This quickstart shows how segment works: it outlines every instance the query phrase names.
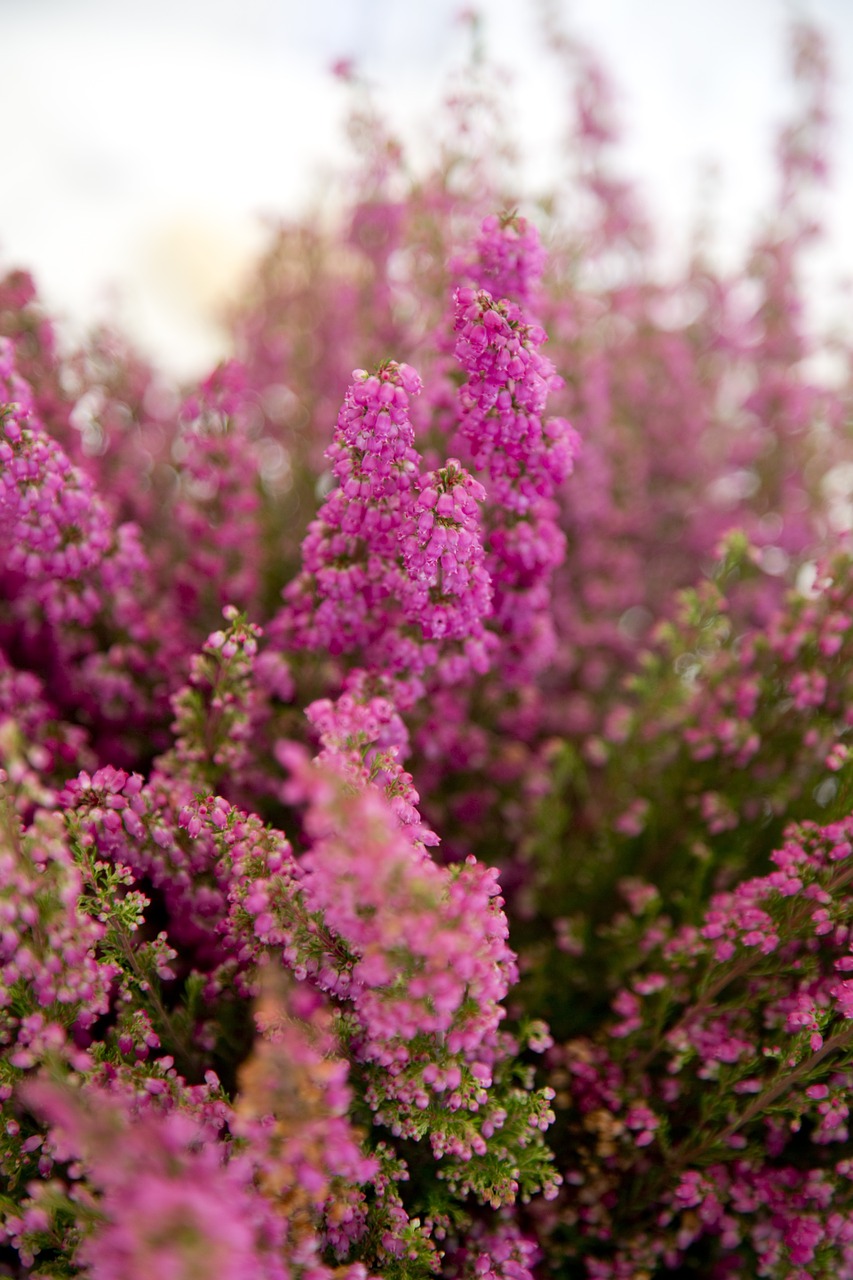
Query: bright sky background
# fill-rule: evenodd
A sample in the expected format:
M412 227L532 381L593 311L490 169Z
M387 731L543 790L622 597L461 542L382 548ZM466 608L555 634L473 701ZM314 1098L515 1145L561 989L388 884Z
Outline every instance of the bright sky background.
M341 130L347 95L327 70L337 57L352 56L381 91L382 100L415 148L435 112L447 74L464 59L468 36L455 19L463 0L0 0L0 268L24 266L34 271L44 299L77 330L101 318L116 318L162 365L182 376L200 372L224 350L213 314L263 242L263 218L297 211L323 189L324 175L345 153ZM637 177L673 244L681 244L700 205L703 172L717 164L716 200L722 243L733 258L770 192L772 135L790 97L785 74L786 22L793 12L817 18L829 34L836 79L835 180L827 206L831 245L816 266L814 292L822 308L829 278L853 277L853 0L569 0L558 0L567 22L599 52L619 92L626 170ZM511 92L532 186L548 172L563 116L559 82L538 41L535 0L481 0L488 44L497 62L513 68Z

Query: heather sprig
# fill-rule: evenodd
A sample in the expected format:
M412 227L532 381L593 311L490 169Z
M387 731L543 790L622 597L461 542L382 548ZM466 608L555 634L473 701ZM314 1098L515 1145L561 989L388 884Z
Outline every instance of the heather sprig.
M399 560L399 538L413 504L419 465L409 413L409 400L421 390L420 376L408 366L389 362L374 376L357 369L338 417L336 437L327 453L337 485L330 490L303 543L303 571L287 589L285 606L276 619L276 632L282 643L294 648L315 648L335 654L378 643L392 623L403 590L404 578Z
M177 497L169 514L172 530L169 552L180 546L178 561L171 570L169 585L181 610L196 628L203 617L214 617L227 605L256 613L264 593L266 565L258 552L264 541L265 503L262 481L265 438L260 435L260 415L242 369L235 361L219 367L184 403L181 413L181 429L171 448L177 472Z
M456 290L454 328L458 335L454 353L468 379L459 391L460 432L477 470L487 474L491 526L487 543L487 566L495 587L495 621L509 648L508 669L516 668L519 678L545 666L554 652L548 583L565 555L565 539L558 525L554 493L571 472L580 441L570 424L561 418L543 418L548 394L563 385L551 362L538 351L547 335L514 300L467 287ZM535 237L528 236L528 254L535 249Z
M847 1256L849 1237L840 1218L824 1221L814 1215L838 1161L831 1148L847 1141L847 1091L853 1067L853 1034L845 973L850 966L850 822L819 826L793 828L772 858L774 870L714 896L700 924L678 927L655 913L641 934L641 959L628 986L614 994L611 1017L597 1038L575 1038L551 1052L555 1088L565 1090L565 1112L576 1149L564 1169L565 1197L586 1202L585 1187L610 1184L630 1167L635 1231L619 1245L615 1257L624 1259L639 1251L671 1266L703 1235L748 1246L759 1274L788 1276L790 1267L823 1256L829 1268ZM579 1211L578 1231L591 1240L607 1240L611 1218L600 1200L598 1212ZM806 1138L813 1146L812 1173L804 1178L796 1148ZM848 1199L845 1182L833 1196L840 1215ZM618 1275L603 1262L593 1274Z
M213 787L226 775L237 775L248 754L245 744L253 729L252 713L263 697L252 679L261 629L247 620L233 605L226 605L223 614L228 627L209 634L200 654L191 658L188 682L173 696L172 707L176 717L171 729L175 737L174 748L157 762L163 772L184 778L201 789Z
M147 568L136 527L127 524L114 530L108 513L95 493L91 483L47 433L37 418L32 392L15 370L13 345L0 338L0 463L3 467L0 494L0 533L5 547L2 568L6 574L19 575L23 582L15 595L40 608L50 626L87 627L107 602L118 608Z
M408 402L421 391L421 380L412 368L389 361L374 376L358 369L338 418L336 438L327 452L337 484L328 495L303 544L303 571L285 591L285 605L272 624L271 636L282 649L320 649L333 655L357 651L365 665L394 681L396 702L406 710L419 700L428 684L462 682L470 673L487 671L492 643L483 626L491 611L491 589L480 540L478 502L485 496L483 488L452 458L445 467L422 476Z

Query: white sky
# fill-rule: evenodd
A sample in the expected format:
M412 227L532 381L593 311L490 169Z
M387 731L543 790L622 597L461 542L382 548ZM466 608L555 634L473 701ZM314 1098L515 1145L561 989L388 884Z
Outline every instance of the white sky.
M448 71L463 60L467 36L454 20L463 0L0 0L0 266L32 268L46 302L79 328L103 317L116 317L161 364L182 375L201 371L223 351L212 311L264 240L261 217L296 212L323 188L323 174L346 154L340 130L347 95L327 71L334 58L351 55L382 91L382 99L414 147L434 114ZM711 161L720 171L715 195L723 243L733 258L771 190L773 130L787 103L785 28L794 6L781 0L560 0L567 20L599 52L619 92L626 169L637 178L672 241L682 243L700 200L701 176ZM481 0L489 46L499 64L513 67L517 125L533 185L548 172L563 114L559 83L537 40L535 0ZM796 7L828 30L835 66L837 123L834 188L827 205L832 241L816 268L814 289L822 306L828 279L853 275L853 0L814 0Z

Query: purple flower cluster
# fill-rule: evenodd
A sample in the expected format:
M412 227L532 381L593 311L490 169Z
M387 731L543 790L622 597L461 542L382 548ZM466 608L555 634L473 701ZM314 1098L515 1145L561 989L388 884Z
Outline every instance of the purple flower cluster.
M495 639L484 626L492 611L492 583L485 566L481 541L479 504L485 499L485 489L453 458L443 467L426 475L421 481L414 514L417 527L402 538L403 561L408 575L405 616L411 625L418 624L425 642L459 641L459 647L446 653L446 644L424 646L424 663L435 670L441 684L460 684L470 673L486 674ZM436 648L436 656L430 660L429 649Z
M83 627L90 625L104 606L134 588L136 576L145 574L147 562L139 544L139 530L128 524L113 531L109 515L90 482L45 431L38 420L30 389L15 371L13 347L7 340L0 340L0 401L4 406L0 420L0 539L3 545L2 571L24 579L23 594L43 610L46 618L55 628L70 623Z
M261 491L262 458L251 389L247 385L244 371L235 361L218 369L182 407L182 430L173 450L177 467L178 496L173 509L175 539L182 548L173 586L182 612L194 619L205 613L206 593L215 593L210 612L218 612L227 605L255 612L259 607L262 588L260 563L254 550L262 539L263 519Z
M325 725L323 759L314 764L288 751L293 776L292 797L307 804L306 829L312 845L299 861L289 895L282 884L280 863L236 901L253 916L253 932L265 942L284 945L284 961L341 1000L351 1003L356 1020L351 1047L359 1061L382 1069L369 1096L372 1106L403 1132L418 1133L410 1114L426 1109L475 1110L487 1104L492 1062L506 1050L497 1034L504 1012L501 1003L516 972L495 872L471 860L453 869L440 868L428 857L424 843L436 840L421 824L414 807L417 797L392 759L375 756L368 767L375 781L368 781L362 761L372 753L368 735L372 710L361 716L316 707L311 716ZM304 942L300 936L305 913L325 924ZM338 754L333 745L337 739L344 749Z
M287 646L339 653L376 645L393 625L394 613L404 592L405 580L400 563L399 540L413 505L419 465L409 413L409 398L418 394L422 383L413 369L390 362L376 376L357 369L338 417L336 439L327 453L337 485L329 492L302 545L303 571L287 589L285 606L276 619L276 636Z
M78 1179L84 1172L97 1197L87 1196L92 1214L100 1223L97 1231L83 1241L77 1253L79 1264L98 1280L140 1280L155 1271L180 1276L191 1274L202 1251L213 1269L243 1279L285 1280L290 1273L281 1260L282 1224L254 1188L250 1163L243 1157L224 1162L215 1129L176 1109L160 1112L146 1106L135 1116L116 1099L92 1089L83 1100L48 1084L32 1083L25 1094L30 1105L51 1124L56 1159L76 1166ZM37 1198L22 1224L32 1232L40 1217L46 1225L50 1217ZM121 1161L114 1158L117 1145L124 1151Z
M459 288L455 296L456 355L468 379L460 391L460 431L477 469L487 474L493 521L487 545L487 564L495 585L495 618L516 657L519 675L545 666L554 653L548 581L565 554L565 540L557 521L556 490L571 472L580 441L564 418L543 418L548 394L563 385L551 362L538 351L547 336L540 326L530 323L520 305L507 299L499 300L484 289Z
M534 311L541 292L541 280L546 267L547 255L535 226L523 217L516 214L490 215L485 218L475 239L473 261L469 264L459 264L460 274L470 275L480 288L486 290L496 299L511 299L524 309Z
M547 338L543 328L528 322L521 307L509 300L497 300L487 291L462 288L456 291L456 354L469 379L460 394L462 435L469 443L477 468L488 473L494 501L523 517L540 498L549 497L572 470L578 440L564 419L542 419L548 394L562 385L551 362L538 351Z
M793 79L802 99L780 138L780 196L743 265L724 277L703 254L661 283L648 224L613 164L614 131L603 75L549 14L543 21L570 88L570 190L545 193L533 221L506 208L510 144L501 127L504 88L477 57L448 100L449 135L416 180L354 68L347 68L358 156L339 219L282 224L234 320L236 357L191 388L170 388L119 336L104 332L66 353L23 272L0 280L0 1268L43 1280L221 1276L297 1280L666 1280L667 1275L853 1280L853 584L847 382L824 379L800 284L801 251L814 237L809 187L825 173L826 65L818 37L797 26Z
M486 493L454 458L445 467L422 476L409 413L410 398L421 391L421 380L412 368L387 361L374 376L357 370L339 416L335 441L327 453L337 485L331 490L303 542L303 571L285 591L285 605L273 622L272 636L285 649L317 649L336 654L358 651L371 670L395 679L395 701L408 708L422 696L427 683L459 684L471 672L485 673L493 642L483 626L491 611L491 586L480 541L478 504Z

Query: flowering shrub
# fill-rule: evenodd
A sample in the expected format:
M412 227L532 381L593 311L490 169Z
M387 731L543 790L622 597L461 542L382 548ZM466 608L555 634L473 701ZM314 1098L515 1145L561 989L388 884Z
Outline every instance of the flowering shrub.
M849 349L836 347L837 379L817 380L798 271L816 230L808 202L825 169L826 64L818 36L796 27L793 70L803 103L781 136L779 203L741 271L724 278L698 249L682 276L664 285L653 270L651 229L613 168L607 86L588 52L555 30L549 39L572 87L569 177L525 216L512 209L512 171L489 71L476 60L448 103L449 130L433 166L416 181L350 68L357 163L334 231L315 220L281 228L233 324L234 359L180 397L114 335L97 334L81 352L62 353L29 279L16 272L0 289L0 1273L34 1277L358 1280L710 1277L853 1277L853 551L849 537Z

